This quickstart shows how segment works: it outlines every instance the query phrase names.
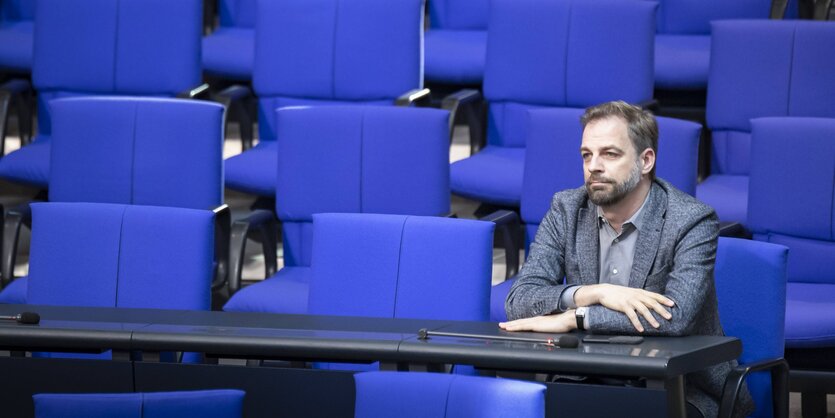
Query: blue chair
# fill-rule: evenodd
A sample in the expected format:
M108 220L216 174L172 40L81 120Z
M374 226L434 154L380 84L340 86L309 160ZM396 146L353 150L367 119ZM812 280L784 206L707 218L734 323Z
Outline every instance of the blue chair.
M706 112L707 126L712 132L710 167L711 174L697 187L697 197L715 208L721 221L748 224L748 203L749 175L751 168L751 119L759 117L786 116L835 117L835 81L829 75L835 72L835 26L827 22L748 20L713 22L711 62Z
M535 235L540 222L550 208L552 197L558 191L583 186L583 164L579 154L582 132L580 118L584 111L579 109L542 109L528 111L527 135L527 147L525 159L525 168L520 215L525 229L525 246L526 252ZM659 129L658 154L656 175L668 181L681 190L692 195L696 190L698 148L701 126L692 122L662 117L656 117ZM506 321L504 302L515 278L510 278L494 287L491 299L491 321Z
M50 203L32 203L33 223L28 286L26 301L31 304L44 305L201 310L210 310L212 273L214 220L212 212L206 210L98 203Z
M4 0L0 5L0 72L10 72L29 73L32 67L34 15L35 5L35 0Z
M203 72L207 75L231 80L248 81L252 79L255 50L255 31L256 9L255 0L206 0L210 1L217 1L219 14L219 26L210 34L202 38L202 64Z
M741 239L720 237L716 256L715 283L721 322L726 335L737 337L742 341L743 351L739 359L739 365L729 376L726 382L719 416L731 416L737 392L745 381L757 407L753 417L788 416L788 366L784 359L784 332L786 313L786 271L788 250L785 246Z
M772 0L737 0L733 1L713 0L695 2L686 0L660 0L659 6L655 44L655 87L672 90L695 90L707 88L711 49L711 21L722 19L768 19Z
M425 80L429 82L458 85L474 85L481 84L483 80L487 46L487 28L490 0L429 0L429 28L425 34Z
M276 211L282 223L284 258L284 269L267 271L268 279L246 287L235 293L223 309L229 311L259 311L285 313L306 313L311 260L312 214L327 212L402 214L434 216L448 214L450 209L448 149L448 112L439 110L391 107L350 106L344 107L292 108L277 111L277 128L281 141L277 144L278 176L276 190ZM236 221L233 227L230 285L233 292L240 287L240 258L243 254L246 230L260 226L258 221L273 222L273 213L256 212L248 221ZM275 249L267 249L265 256L268 264L275 265ZM265 241L274 233L267 233Z
M545 386L538 383L508 379L428 373L367 372L354 374L356 393L355 418L389 417L416 418L464 418L473 417L494 418L503 417L526 418L543 417L545 413Z
M583 108L607 101L620 99L633 103L648 102L652 96L652 64L655 4L648 2L590 1L496 0L491 4L484 86L484 95L488 105L486 147L470 157L451 164L451 187L454 194L493 205L518 207L521 201L526 141L525 124L528 110L542 107Z
M493 223L479 221L433 217L399 215L351 214L318 214L313 216L313 239L311 277L307 313L322 315L483 321L488 320L490 283L492 264ZM376 365L318 363L317 368L363 370L376 369Z
M50 103L53 131L49 188L49 200L55 202L96 202L177 207L216 211L218 226L215 288L225 282L228 260L229 213L223 202L222 153L224 108L218 104L188 100L111 97L87 97L54 100ZM0 303L26 303L26 278L12 281L21 225L31 222L28 206L10 209L4 224L6 239L3 245L2 269L4 289L0 296Z
M274 197L276 190L277 147L280 128L275 117L275 109L290 106L358 105L393 105L399 96L422 86L422 0L323 0L314 2L307 0L257 0L256 45L252 85L258 97L259 142L257 146L225 161L226 187L260 196Z
M202 391L191 391L117 394L113 393L87 394L34 394L35 418L174 418L190 416L197 416L207 418L242 418L244 392L237 390L206 390Z
M51 116L48 103L57 98L91 95L134 95L172 97L179 94L187 96L201 81L200 61L201 0L170 1L164 0L131 1L127 0L38 0L35 15L35 41L32 74L33 85L38 92L38 134L30 144L0 159L0 178L44 188L48 185L51 129Z
M825 411L825 392L831 393L835 378L832 358L835 351L835 277L830 268L835 252L835 239L832 228L832 202L835 191L835 118L800 118L782 117L754 119L752 123L750 192L748 196L749 223L754 239L784 245L790 248L791 254L787 268L788 274L785 335L788 360L792 368L792 384L801 383L811 375L813 380L802 385L804 413L815 414L805 409L814 407L812 400L817 398L817 409ZM779 167L792 167L790 175Z

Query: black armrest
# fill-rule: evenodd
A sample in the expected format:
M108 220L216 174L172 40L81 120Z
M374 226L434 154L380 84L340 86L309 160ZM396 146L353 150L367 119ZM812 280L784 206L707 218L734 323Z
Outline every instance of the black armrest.
M830 12L832 8L833 0L816 0L814 6L813 19L816 20L826 21L830 19L829 18Z
M231 211L228 205L225 204L213 209L215 216L215 227L214 231L215 239L215 268L214 277L212 283L212 290L218 290L227 284L229 272L230 239L231 233Z
M787 8L788 0L772 0L770 10L769 19L783 19L785 15L785 12Z
M254 118L249 111L249 102L254 96L252 92L248 87L241 85L233 85L226 88L214 96L213 100L222 104L226 107L229 113L229 117L234 119L239 122L242 145L242 151L246 151L252 147L254 138L253 131Z
M486 108L482 99L482 95L478 90L468 89L464 89L447 96L442 101L441 108L450 111L450 139L452 139L454 132L454 124L459 109L463 112L470 130L470 141L471 155L476 153L486 144L485 113Z
M27 80L19 79L11 79L0 85L0 156L5 155L5 148L6 130L10 111L12 106L16 106L20 136L21 146L28 144L32 137L32 112L34 92L30 84Z
M719 236L740 238L747 239L751 239L752 237L751 233L739 222L719 222Z
M7 286L14 278L14 273L15 261L18 248L20 229L23 224L31 224L31 210L28 204L10 208L5 215L3 229L2 256L2 260L0 260L0 274L2 274L2 287Z
M261 236L266 278L272 276L277 270L277 260L276 256L277 246L277 220L273 212L265 210L255 210L247 218L235 221L231 226L230 245L228 287L230 296L241 288L241 277L247 236L251 230L258 231Z
M719 418L731 418L737 398L742 386L744 379L752 372L770 370L771 374L773 410L773 416L779 418L788 417L789 407L789 397L788 393L789 385L789 366L785 359L781 358L777 359L771 359L739 366L732 370L727 377L724 385L719 414Z
M203 84L187 90L181 92L177 94L176 98L187 99L209 99L209 91L210 87L208 83L203 83Z
M203 0L203 36L207 35L214 31L215 25L215 20L217 9L217 2L220 0Z
M505 250L506 262L506 273L505 278L508 279L517 274L519 269L519 246L517 245L516 234L522 224L517 213L509 210L499 210L479 219L495 223L497 229L501 234L502 244Z
M422 89L414 89L407 92L398 97L395 101L395 106L401 106L405 107L413 105L422 105L427 106L430 102L430 91L427 87Z

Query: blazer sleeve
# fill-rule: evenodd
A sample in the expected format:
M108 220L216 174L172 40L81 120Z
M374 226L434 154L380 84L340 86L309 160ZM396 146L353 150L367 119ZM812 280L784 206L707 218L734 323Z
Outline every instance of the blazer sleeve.
M714 211L704 213L693 222L683 228L676 243L672 269L668 275L665 290L663 294L675 302L675 306L669 309L673 318L669 321L657 316L660 326L657 330L650 325L639 315L645 330L641 335L655 335L676 336L691 335L702 310L709 298L715 297L714 270L718 240L719 222ZM590 331L596 333L638 334L626 315L599 305L590 307L587 315Z
M509 320L539 316L553 313L558 310L561 295L566 287L563 283L565 260L565 215L555 195L550 209L538 227L534 242L530 245L530 253L511 289L505 302L505 308Z

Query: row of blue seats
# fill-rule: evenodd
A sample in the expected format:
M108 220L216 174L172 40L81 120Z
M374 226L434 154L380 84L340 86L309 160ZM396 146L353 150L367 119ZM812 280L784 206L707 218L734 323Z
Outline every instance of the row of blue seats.
M366 372L353 375L356 387L354 417L359 418L386 417L419 418L445 418L496 417L538 418L545 415L545 387L541 384L511 380L424 373ZM37 394L33 396L36 418L178 418L185 417L218 418L240 418L245 416L245 392L238 390L206 390L173 392L116 394L111 393L89 394Z
M485 149L452 167L452 189L456 194L492 204L518 207L521 199L526 110L539 107L582 108L613 99L645 104L652 101L654 4L649 2L496 1L491 8L495 24L490 26L484 96L489 105ZM296 105L391 104L404 93L421 87L420 0L404 0L384 8L374 7L375 0L354 1L335 15L337 0L326 1L331 9L292 0L264 2L258 17L271 24L256 34L262 38L255 61L254 87L259 106L259 146L226 161L226 186L265 197L273 197L277 131L273 109ZM33 81L39 94L39 134L33 144L0 159L0 177L43 187L47 185L50 124L47 102L53 98L87 94L176 95L200 83L199 1L178 3L162 20L153 1L116 8L116 2L102 0L102 4L41 0L41 21L57 23L39 25ZM715 207L722 220L745 223L748 181L750 118L772 116L834 117L835 82L828 75L835 64L835 25L827 22L724 21L714 25L706 123L713 136L711 147L712 174L698 188L697 196ZM148 33L131 29L147 26L153 20L156 31ZM291 17L308 13L310 21ZM304 40L292 35L296 33L306 33ZM96 24L103 18L112 25Z
M671 0L659 1L656 37L655 70L657 87L685 89L706 87L709 62L710 22L719 19L728 19L782 17L781 11L771 12L772 0L691 2ZM428 14L430 29L426 35L426 81L456 84L479 84L483 81L490 0L430 0ZM203 40L202 68L208 75L248 82L252 78L255 49L254 44L257 9L255 0L217 0L219 26ZM4 1L0 13L0 68L29 72L32 66L32 23L34 16L35 0ZM793 16L796 5L792 4L789 14Z

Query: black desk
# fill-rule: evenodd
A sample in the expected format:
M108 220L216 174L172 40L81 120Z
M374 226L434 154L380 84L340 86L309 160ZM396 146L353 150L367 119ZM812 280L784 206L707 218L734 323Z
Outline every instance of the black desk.
M640 377L647 378L649 389L666 390L667 416L684 416L684 375L738 357L742 345L736 338L720 337L648 338L640 345L583 344L573 349L561 349L539 344L442 337L419 340L415 333L421 328L451 332L497 335L507 334L493 323L261 314L101 308L74 308L18 305L0 305L0 314L8 315L28 311L39 312L42 323L34 327L9 322L0 324L0 349L15 351L82 351L97 352L113 348L116 360L128 360L127 352L157 353L163 351L189 351L205 353L212 357L274 359L305 361L383 362L387 368L404 369L414 365L468 364L483 369L551 373ZM189 365L141 365L142 367L225 367ZM542 334L513 333L523 335L542 338ZM139 371L137 364L148 362L135 362L134 373Z

